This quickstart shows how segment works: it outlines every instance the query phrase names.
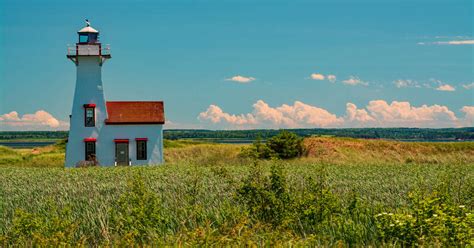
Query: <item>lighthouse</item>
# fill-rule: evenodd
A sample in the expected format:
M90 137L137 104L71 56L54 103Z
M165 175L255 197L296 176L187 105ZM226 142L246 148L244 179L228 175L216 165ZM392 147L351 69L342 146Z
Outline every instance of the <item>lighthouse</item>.
M78 40L75 46L68 47L67 58L73 62L76 68L76 82L71 114L69 135L66 150L66 167L75 167L85 165L116 166L151 165L161 164L163 160L163 143L164 105L162 101L106 101L104 93L104 86L102 80L102 69L106 61L111 59L110 48L101 44L99 40L99 31L90 26L90 22L86 19L86 26L78 31Z

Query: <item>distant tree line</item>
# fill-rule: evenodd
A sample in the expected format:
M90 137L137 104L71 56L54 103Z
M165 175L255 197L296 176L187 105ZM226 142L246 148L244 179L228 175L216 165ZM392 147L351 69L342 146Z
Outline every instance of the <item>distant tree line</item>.
M13 139L17 140L50 139L64 139L68 137L68 132L66 131L0 131L0 140L9 140Z
M355 128L333 129L291 129L287 130L296 134L301 137L316 136L327 136L346 137L370 139L384 139L407 140L474 140L474 126L467 128L445 128L439 129L417 128ZM282 130L275 130L264 129L260 130L164 130L164 138L173 140L178 139L239 139L254 140L258 137L265 140L277 135ZM68 135L67 131L10 131L0 131L0 140L19 139L65 139Z
M287 129L301 137L316 136L327 136L346 137L370 139L385 139L408 140L474 140L474 127L468 128L445 128L439 129L417 128L355 128L333 129ZM271 130L265 129L263 130L219 130L215 131L211 130L165 130L164 137L168 139L181 139L185 138L204 139L246 139L253 140L259 137L265 140L278 134L282 130Z

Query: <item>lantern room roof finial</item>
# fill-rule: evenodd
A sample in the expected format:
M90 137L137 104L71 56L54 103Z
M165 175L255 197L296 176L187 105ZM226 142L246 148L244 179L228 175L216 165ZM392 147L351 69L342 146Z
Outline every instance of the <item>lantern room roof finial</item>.
M90 26L90 21L87 19L85 19L86 26L77 32L80 33L99 33L98 31Z

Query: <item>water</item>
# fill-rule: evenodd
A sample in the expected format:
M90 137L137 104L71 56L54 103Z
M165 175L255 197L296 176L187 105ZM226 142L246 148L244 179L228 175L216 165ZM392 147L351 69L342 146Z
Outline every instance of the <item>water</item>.
M20 141L18 142L0 142L0 146L4 146L17 149L23 148L27 148L40 147L51 145L57 143L54 141L36 141L32 142L26 141L24 142Z
M56 141L16 141L14 142L0 142L0 146L4 146L17 149L24 148L28 148L41 147L51 145L56 143ZM214 143L225 144L251 144L255 141L252 139L214 139L193 139L192 140L208 142ZM410 142L459 142L468 141L472 142L472 140L457 140L449 139L447 140L395 140L393 141ZM262 143L265 143L265 140L261 140Z

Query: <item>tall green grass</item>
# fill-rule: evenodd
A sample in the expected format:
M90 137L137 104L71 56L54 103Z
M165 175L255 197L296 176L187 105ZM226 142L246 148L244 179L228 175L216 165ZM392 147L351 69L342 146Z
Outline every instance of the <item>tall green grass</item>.
M474 162L462 158L471 152L469 145L464 144L460 147L427 144L428 149L421 144L388 144L403 147L398 152L390 151L384 161L376 163L378 156L368 157L364 162L361 157L385 151L374 144L354 145L352 140L331 139L317 148L325 157L312 154L305 158L283 161L252 161L239 156L241 145L175 144L166 148L167 164L154 167L65 169L40 167L0 166L0 245L37 245L50 246L80 244L96 246L107 245L151 245L216 246L231 245L288 246L297 245L318 246L355 245L359 246L466 245L474 245L473 233L467 229L473 225L472 213L474 202ZM428 160L409 153L423 149L434 150L448 157ZM340 150L344 158L331 163L330 158L340 158L341 154L329 153L335 149ZM412 151L406 150L406 146L415 146ZM412 161L406 161L406 157L414 157Z

